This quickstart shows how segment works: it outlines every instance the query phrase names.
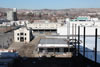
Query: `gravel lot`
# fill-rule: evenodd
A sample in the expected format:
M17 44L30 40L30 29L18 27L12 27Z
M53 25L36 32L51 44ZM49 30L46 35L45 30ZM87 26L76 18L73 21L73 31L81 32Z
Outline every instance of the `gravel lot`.
M8 48L9 46L9 44L10 46L13 41L13 32L9 32L7 33L0 33L0 48Z

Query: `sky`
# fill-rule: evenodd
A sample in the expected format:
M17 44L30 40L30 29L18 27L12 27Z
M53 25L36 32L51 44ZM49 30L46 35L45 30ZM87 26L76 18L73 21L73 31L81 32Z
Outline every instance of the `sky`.
M59 9L74 8L100 8L100 0L0 0L0 7L7 8L11 8L26 9Z

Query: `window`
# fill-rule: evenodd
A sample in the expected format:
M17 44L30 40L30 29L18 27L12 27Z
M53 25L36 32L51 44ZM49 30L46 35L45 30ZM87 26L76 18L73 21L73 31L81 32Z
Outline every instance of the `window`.
M19 33L16 34L19 35Z
M24 42L24 37L20 37L20 41L23 42Z
M44 49L43 48L39 48L39 52L43 52Z
M16 39L19 40L19 37Z
M54 50L55 49L51 48L46 49L49 51L47 52L54 52Z
M68 52L68 48L64 48L64 52Z
M20 33L20 35L23 35L23 33Z
M26 36L25 39L26 41Z
M26 36L26 33L25 34Z
M59 52L59 48L55 48L55 52Z

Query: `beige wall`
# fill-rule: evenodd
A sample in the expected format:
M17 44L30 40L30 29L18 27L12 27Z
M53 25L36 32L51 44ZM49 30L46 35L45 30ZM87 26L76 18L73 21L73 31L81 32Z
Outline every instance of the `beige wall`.
M59 23L35 23L31 24L27 24L28 29L29 28L36 29L58 29L56 28L61 27L61 24Z
M14 41L16 42L20 42L20 37L23 37L24 38L24 42L28 42L26 43L30 42L30 31L26 29L17 29L19 30L15 30L14 33ZM23 35L20 35L20 33L23 33ZM19 41L17 38L19 37ZM26 32L26 36L25 34ZM25 39L26 37L26 41ZM19 35L18 34L19 32Z

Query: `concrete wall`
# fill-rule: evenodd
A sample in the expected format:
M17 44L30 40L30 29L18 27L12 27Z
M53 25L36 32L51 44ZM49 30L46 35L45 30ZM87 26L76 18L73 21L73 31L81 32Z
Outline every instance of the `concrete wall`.
M24 42L28 42L26 43L30 42L30 30L24 29L17 29L19 30L15 30L14 33L14 41L17 42L21 42L20 39L20 37L23 37L24 38ZM23 33L23 35L20 35L20 33ZM19 41L17 38L19 37ZM26 32L26 36L25 34ZM26 41L25 39L26 37ZM19 32L19 35L18 34Z
M80 35L83 35L83 29L85 25L86 28L86 35L95 35L95 30L97 27L98 31L98 35L100 35L100 27L98 26L93 26L93 24L92 23L79 23L81 24L77 23L74 22L74 27L72 23L70 23L70 27L67 27L67 23L66 25L59 28L57 30L58 35L68 35L68 30L70 31L70 35L74 34L75 36L75 24L77 24L76 29L76 35L78 35L78 26L80 26ZM99 24L100 24L100 23L99 22ZM87 27L86 25L87 24ZM70 29L68 29L68 28L69 28Z
M61 24L59 23L34 23L30 24L27 24L28 29L29 28L36 29L58 29L56 28L61 27Z

